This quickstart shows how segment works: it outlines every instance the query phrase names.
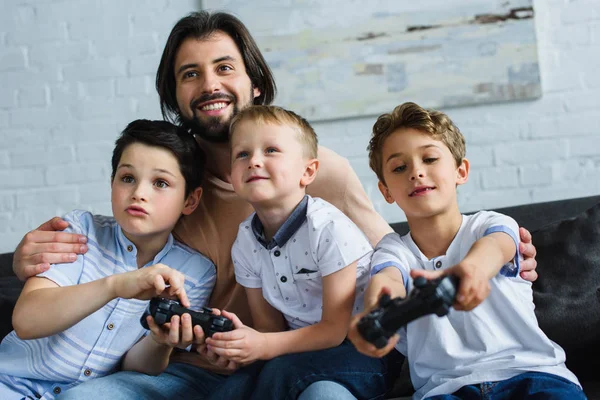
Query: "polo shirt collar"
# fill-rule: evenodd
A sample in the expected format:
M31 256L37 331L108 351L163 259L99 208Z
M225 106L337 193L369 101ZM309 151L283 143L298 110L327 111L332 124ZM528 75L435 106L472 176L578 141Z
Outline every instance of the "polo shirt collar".
M298 230L302 225L306 219L309 195L305 195L301 202L296 207L275 234L269 243L266 242L264 235L264 226L256 214L254 214L251 224L253 233L257 241L268 250L270 250L276 247L283 247L287 242Z

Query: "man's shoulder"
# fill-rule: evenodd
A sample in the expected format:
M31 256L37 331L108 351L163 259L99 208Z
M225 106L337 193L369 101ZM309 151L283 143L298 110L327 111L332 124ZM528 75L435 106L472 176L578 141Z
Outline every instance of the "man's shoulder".
M317 157L319 161L319 175L317 175L317 180L321 174L325 176L325 177L345 175L351 168L349 160L329 148L319 145Z

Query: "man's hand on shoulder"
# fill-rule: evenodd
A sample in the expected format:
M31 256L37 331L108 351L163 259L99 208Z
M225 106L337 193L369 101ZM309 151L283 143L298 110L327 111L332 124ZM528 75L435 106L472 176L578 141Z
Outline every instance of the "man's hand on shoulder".
M50 220L42 224L37 228L27 233L16 248L13 259L13 270L18 279L25 280L49 269L51 264L72 262L76 260L78 254L84 254L87 250L87 238L82 235L70 233L60 232L69 226L69 223L58 217L55 217Z
M535 247L532 242L532 238L531 233L526 229L520 226L519 231L520 236L519 251L523 256L523 259L520 264L521 269L520 276L525 280L533 282L538 278L538 274L536 270L537 264L535 257L537 252Z

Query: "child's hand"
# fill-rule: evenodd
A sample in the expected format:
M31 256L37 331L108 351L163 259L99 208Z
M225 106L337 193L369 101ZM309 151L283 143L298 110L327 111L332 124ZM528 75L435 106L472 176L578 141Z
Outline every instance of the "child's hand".
M365 307L366 311L356 315L352 319L349 327L348 338L354 345L359 352L368 356L380 358L382 357L391 351L399 340L399 336L397 333L389 339L387 345L383 348L379 349L371 343L366 341L358 331L357 325L361 318L373 310L378 307L378 299L385 294L391 295L390 289L386 287L382 287L378 296L374 299L369 300L370 308L368 305L366 295L365 298Z
M175 347L182 349L186 348L192 344L199 344L204 342L204 334L202 328L198 325L192 327L191 315L184 313L181 317L177 315L172 316L171 321L160 326L155 323L152 316L147 316L146 320L150 329L152 339L159 344L172 348Z
M116 296L123 298L136 298L142 300L148 300L155 296L173 297L177 296L184 307L189 307L190 304L184 289L185 276L180 272L162 264L157 264L125 273L113 275L110 277Z
M460 278L460 283L454 306L456 310L470 311L482 303L489 294L491 289L488 276L485 269L464 261L442 271L411 270L411 275L413 279L418 276L422 276L429 280L437 278L444 275L455 275Z
M251 328L244 325L235 314L223 310L221 314L226 317L232 320L234 328L231 332L220 332L216 333L210 338L206 338L206 343L208 346L208 351L211 351L220 356L239 364L248 364L260 359L268 359L267 353L268 345L266 335Z

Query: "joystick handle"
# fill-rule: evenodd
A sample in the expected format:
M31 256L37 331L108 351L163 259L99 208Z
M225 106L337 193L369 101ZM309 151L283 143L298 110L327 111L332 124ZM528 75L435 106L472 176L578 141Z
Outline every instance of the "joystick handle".
M225 317L212 314L212 308L204 307L199 311L194 311L182 306L178 301L159 297L155 297L150 300L147 309L139 321L145 329L149 329L146 319L149 314L153 317L156 324L161 325L171 320L172 316L177 315L190 314L192 321L192 326L200 325L207 337L211 337L213 333L231 331L233 328L233 322Z
M357 325L358 330L365 339L373 344L378 348L383 348L398 329L412 321L426 315L434 313L439 316L445 316L454 302L459 282L458 277L451 275L428 281L423 277L417 277L413 282L413 289L406 298L396 298L390 300L389 295L383 295L379 301L379 307L362 318Z

